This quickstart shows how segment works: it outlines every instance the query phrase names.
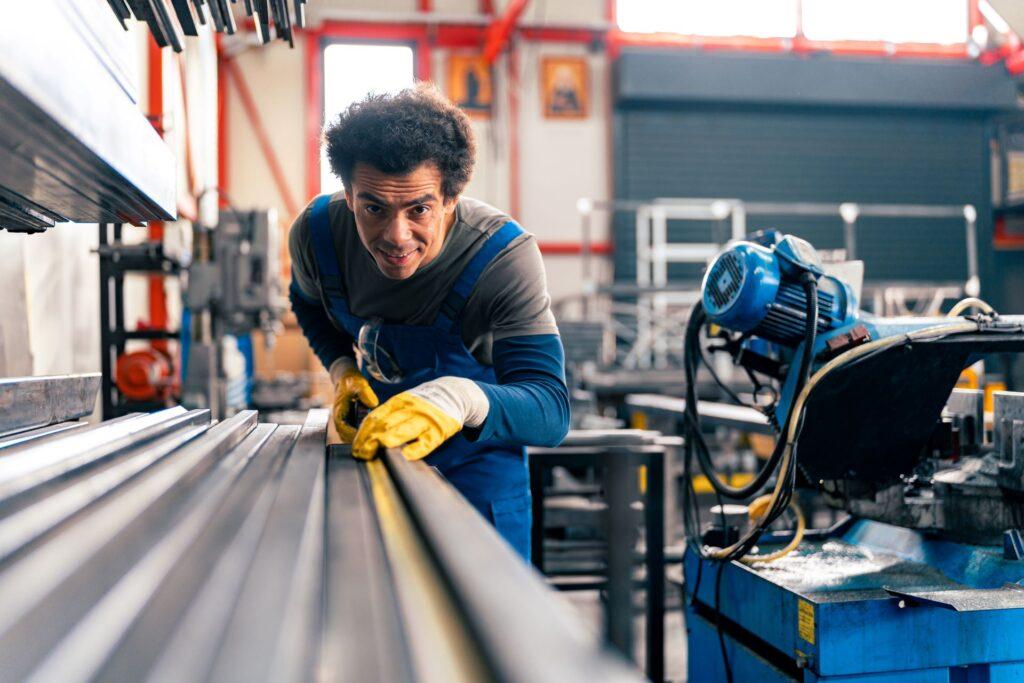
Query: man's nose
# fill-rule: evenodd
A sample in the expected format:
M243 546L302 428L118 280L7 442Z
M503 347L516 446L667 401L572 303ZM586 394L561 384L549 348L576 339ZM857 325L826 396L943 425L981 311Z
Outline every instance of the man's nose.
M412 233L410 223L405 216L399 215L389 222L382 235L387 242L397 245L403 245L410 241L412 237Z

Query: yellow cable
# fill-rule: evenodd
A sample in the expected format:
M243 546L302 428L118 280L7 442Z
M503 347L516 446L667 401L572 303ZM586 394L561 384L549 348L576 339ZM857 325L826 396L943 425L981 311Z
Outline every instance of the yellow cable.
M752 564L756 562L771 562L785 556L797 548L805 535L806 527L806 519L801 509L795 501L791 500L789 506L796 516L797 524L793 537L789 543L783 548L765 555L759 555L749 554L742 557L740 561L746 564ZM750 504L750 515L752 519L756 516L761 517L768 510L769 496L762 496Z
M979 298L975 297L967 297L955 304L947 314L947 317L956 317L962 314L962 312L968 309L973 308L980 310L984 313L990 315L995 315L996 311L991 305Z

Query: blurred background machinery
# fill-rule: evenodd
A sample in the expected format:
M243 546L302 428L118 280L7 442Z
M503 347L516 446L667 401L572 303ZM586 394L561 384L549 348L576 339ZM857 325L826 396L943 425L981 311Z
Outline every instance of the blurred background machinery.
M219 223L214 227L196 226L193 235L193 259L188 269L184 295L185 312L182 327L182 383L181 402L187 406L209 408L216 416L226 416L251 404L255 370L251 332L260 331L265 344L272 345L279 328L284 305L280 280L278 229L276 211L221 211Z

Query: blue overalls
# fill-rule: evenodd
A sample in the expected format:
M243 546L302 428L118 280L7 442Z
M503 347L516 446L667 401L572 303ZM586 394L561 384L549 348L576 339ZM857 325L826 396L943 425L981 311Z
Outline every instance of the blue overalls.
M442 376L456 376L493 384L498 383L493 368L479 363L467 349L461 337L461 315L468 298L484 269L505 247L524 232L516 222L510 221L490 236L461 272L445 299L433 324L428 326L383 324L378 339L403 371L402 382L395 384L382 383L371 377L366 378L382 402L401 392ZM531 502L525 448L492 441L472 442L459 432L426 458L426 462L439 470L527 561L530 554ZM342 292L342 280L328 215L329 195L315 199L310 216L312 243L326 304L332 319L355 339L366 320L351 313Z

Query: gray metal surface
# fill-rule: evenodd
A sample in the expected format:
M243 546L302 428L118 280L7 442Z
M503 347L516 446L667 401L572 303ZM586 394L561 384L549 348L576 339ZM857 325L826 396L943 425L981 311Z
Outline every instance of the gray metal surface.
M960 612L967 612L993 610L1018 609L1024 608L1024 587L1012 584L1001 588L989 589L973 588L945 590L901 590L885 587L888 593L903 600L909 605L918 604L932 605Z
M379 579L388 573L388 562L384 547L380 542L380 531L373 507L372 494L360 473L361 465L351 457L349 446L332 446L328 464L328 482L326 533L325 618L322 640L321 674L328 680L370 681L375 680L411 680L413 676L412 663L404 645L406 639L398 605L395 585Z
M122 33L102 3L71 0L36 0L30 3L7 3L0 27L0 142L4 163L0 164L0 228L25 231L39 231L61 221L122 223L172 219L176 215L175 166L172 153L134 102L134 82L125 76L122 62L135 59L132 36Z
M462 498L424 463L407 463L400 455L369 465L353 460L345 448L326 449L327 410L309 411L302 427L259 424L252 410L212 424L209 411L175 408L151 414L136 414L92 426L28 431L0 451L0 654L0 679L41 681L146 680L345 681L450 680L423 663L436 656L439 642L459 645L447 655L471 664L461 670L481 673L461 680L545 681L638 680L621 662L603 657L557 607L550 591ZM425 575L433 577L433 599L457 633L473 634L453 641L421 624L422 597L409 591ZM395 531L395 518L407 520L403 530Z
M0 436L75 419L88 415L92 412L100 383L100 373L75 375L28 377L0 379Z
M628 668L619 660L595 648L593 641L555 600L537 573L520 558L453 488L434 475L423 461L407 462L397 449L390 449L384 458L389 471L450 583L456 587L457 598L488 661L500 673L501 680L526 683L536 681L638 681L638 673Z
M758 410L748 407L708 401L698 401L698 409L702 420L710 424L726 426L754 433L773 434L774 432L766 416ZM684 399L654 394L631 394L626 397L625 402L627 406L670 416L681 418L685 410L686 403Z

